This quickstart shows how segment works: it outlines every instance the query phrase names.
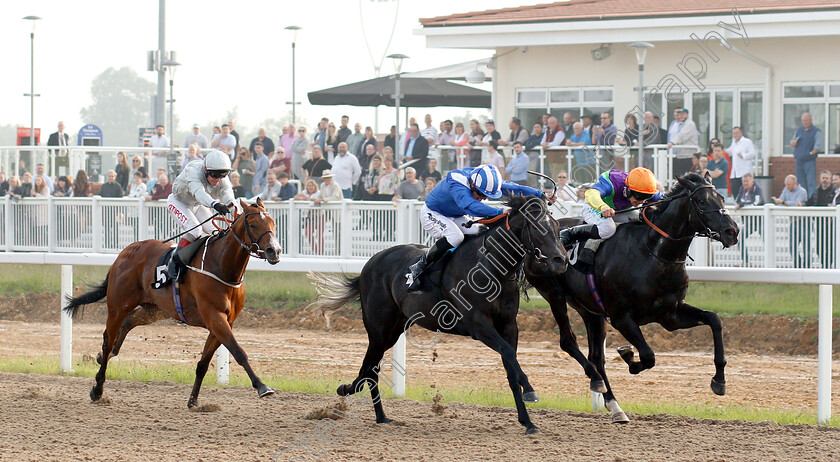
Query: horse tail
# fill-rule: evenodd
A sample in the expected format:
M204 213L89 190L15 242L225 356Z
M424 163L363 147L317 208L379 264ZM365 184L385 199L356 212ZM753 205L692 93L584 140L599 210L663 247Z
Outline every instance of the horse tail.
M306 275L314 284L318 293L318 299L308 305L305 309L312 309L322 315L325 319L327 329L330 330L330 313L351 302L360 300L360 276L354 277L349 277L344 274L333 276L322 274L317 274L311 271Z
M71 317L75 318L78 310L85 305L100 301L101 300L106 297L107 293L108 282L110 270L104 281L99 284L89 286L92 290L77 297L66 297L67 305L62 309L66 312L69 313Z

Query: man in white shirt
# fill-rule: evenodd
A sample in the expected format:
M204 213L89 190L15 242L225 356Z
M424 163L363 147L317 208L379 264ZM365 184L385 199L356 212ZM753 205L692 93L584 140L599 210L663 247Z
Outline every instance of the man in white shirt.
M570 202L578 202L577 190L568 184L569 176L565 170L561 170L558 174L557 179L557 198L560 200Z
M732 131L733 139L732 144L726 149L732 161L730 180L730 185L733 195L737 195L741 188L742 182L741 177L746 173L754 174L754 160L757 154L754 144L751 140L743 136L743 130L739 127L734 127Z
M438 131L432 124L432 118L430 114L426 114L424 120L425 124L425 128L421 129L420 134L429 141L429 145L432 146L437 142L438 135Z
M152 135L149 142L149 147L154 148L170 148L170 140L165 135L165 130L164 126L159 124L156 128L155 134ZM152 153L156 155L163 155L167 154L168 150L157 149L153 149Z
M200 125L196 123L192 126L193 133L187 136L184 143L184 146L190 146L190 144L194 142L202 149L207 149L209 145L207 138L200 132Z
M235 157L235 148L237 144L237 139L232 134L230 126L227 123L221 126L222 133L214 135L211 142L211 147L215 148L231 156L232 162Z
M677 133L673 137L669 139L668 148L670 149L675 145L683 145L698 146L698 132L695 123L689 117L689 110L683 107L679 111L679 121L677 125ZM697 150L696 146L695 148L682 148L674 149L675 158L673 161L673 175L681 176L692 168L692 159L694 154Z
M347 143L342 142L337 145L338 153L334 159L332 165L332 172L335 181L341 189L344 197L349 199L352 198L352 188L358 181L361 175L361 168L357 158L353 154L349 153Z

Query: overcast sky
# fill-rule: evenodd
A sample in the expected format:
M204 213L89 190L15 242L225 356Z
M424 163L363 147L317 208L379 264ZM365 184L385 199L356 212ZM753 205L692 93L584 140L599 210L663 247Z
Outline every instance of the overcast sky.
M219 121L229 109L237 105L241 124L252 126L269 117L279 118L288 110L291 91L291 51L289 35L282 29L290 24L302 27L297 43L297 98L305 103L298 110L311 122L324 115L334 119L345 113L366 124L373 124L373 109L329 106L313 107L306 104L306 93L373 77L373 67L361 30L366 31L375 57L379 58L388 39L396 2L379 0L254 1L172 0L167 2L166 49L177 51L177 60L182 64L175 76L176 110L184 127L195 122L205 124ZM158 0L113 1L97 0L74 1L32 0L25 2L4 2L0 26L0 40L5 46L0 124L29 126L29 81L29 22L20 18L30 15L40 16L35 35L35 91L43 96L36 98L35 125L51 134L58 120L64 120L73 134L81 125L79 109L90 104L90 81L107 68L129 66L156 83L156 73L146 71L146 51L158 48ZM394 39L387 52L409 55L402 71L415 71L491 56L489 50L448 50L426 49L424 37L415 35L419 18L518 5L515 0L401 0ZM380 129L393 123L393 109L380 110ZM453 110L445 108L432 111L437 121ZM393 65L386 59L382 74L393 73Z

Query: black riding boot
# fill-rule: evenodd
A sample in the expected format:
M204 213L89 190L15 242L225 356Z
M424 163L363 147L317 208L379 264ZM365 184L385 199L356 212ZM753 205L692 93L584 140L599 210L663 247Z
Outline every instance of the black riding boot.
M419 277L427 267L439 259L449 251L452 247L445 238L441 238L422 255L419 261L411 265L409 268L410 273L406 275L407 277L408 291L415 291L420 288Z
M178 280L180 275L181 270L184 266L184 265L179 256L179 252L177 250L170 259L167 269L167 273L172 281Z
M191 261L196 252L201 246L197 244L196 246L194 241L185 247L177 249L169 262L167 270L170 277L173 281L177 279L178 283L182 281L186 268L186 264Z
M575 242L587 239L601 239L597 225L590 225L581 225L561 230L558 236L561 242L567 249Z
M565 229L560 232L558 237L563 245L568 250L572 247L575 242L582 241L588 239L601 239L597 225L581 225ZM581 264L580 268L584 268L587 273L591 272L594 264L595 254L593 250L581 246L578 253L577 261Z

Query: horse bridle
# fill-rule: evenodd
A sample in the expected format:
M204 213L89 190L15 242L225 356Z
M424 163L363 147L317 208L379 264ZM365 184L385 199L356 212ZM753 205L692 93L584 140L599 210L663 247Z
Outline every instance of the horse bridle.
M721 238L720 233L712 230L703 219L703 216L708 213L719 213L721 223L724 216L728 214L725 208L710 210L702 210L695 200L693 196L702 189L714 189L713 185L706 184L697 187L689 193L681 193L665 200L650 204L642 208L641 214L644 221L661 235L667 239L675 241L680 241L690 239L699 236L706 237L717 240ZM673 237L656 226L645 216L645 212L648 207L666 202L672 201L683 197L688 197L691 205L691 210L704 229L701 231L696 231L690 235L678 238Z
M532 255L538 262L547 261L548 259L534 243L530 233L526 231L520 242L525 250ZM479 220L474 223L487 224L493 223L503 218L505 219L505 226L507 230L516 229L520 229L525 230L526 224L518 227L512 227L509 222L510 211L489 219Z
M231 223L231 233L243 249L247 251L252 256L262 259L267 259L265 250L259 248L259 241L267 234L273 234L273 230L269 229L261 233L255 240L248 225L247 216L254 215L266 213L267 212L259 212L248 212L238 216ZM247 245L232 229L233 225L239 218L242 218L247 236L251 244Z

